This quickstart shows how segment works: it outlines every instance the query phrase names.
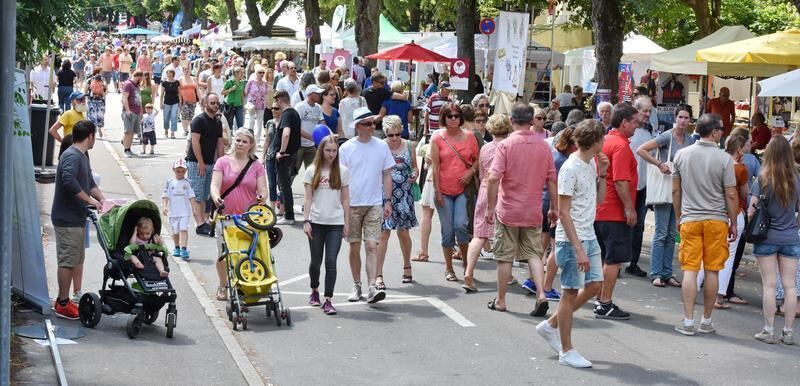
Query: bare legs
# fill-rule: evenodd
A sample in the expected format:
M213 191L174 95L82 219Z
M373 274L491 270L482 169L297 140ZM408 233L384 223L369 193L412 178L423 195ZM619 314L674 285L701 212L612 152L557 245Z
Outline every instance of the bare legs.
M694 271L689 271L683 270L683 281L681 289L682 293L684 312L684 318L687 320L693 320L693 315L695 302L697 291L697 278L698 272ZM718 287L718 271L706 271L704 283L704 310L703 317L710 320L716 299ZM773 292L774 290L774 280L773 282Z
M618 264L603 264L603 278L602 287L600 293L599 300L603 303L607 303L612 301L613 293L614 288L618 277L620 265Z
M412 246L412 241L408 229L397 229L397 234L403 259L403 268L411 266L411 259L410 255ZM391 230L384 230L381 235L381 240L378 245L377 254L377 276L383 276L383 269L388 247L388 243L391 235Z
M777 272L781 275L781 282L785 293L784 304L785 315L784 320L784 328L788 330L792 330L795 317L793 310L797 308L796 276L798 260L777 255L757 257L758 264L760 269L762 281L762 299L765 327L773 328L776 308L775 293Z
M567 352L573 348L571 341L571 335L573 316L574 312L581 308L588 301L596 296L600 292L601 282L594 282L592 283L587 283L584 289L579 290L571 289L564 289L557 311L547 320L550 326L559 330L562 346L562 352Z
M432 224L432 218L434 214L434 208L432 207L422 206L422 217L420 223L420 230L421 236L419 257L425 256L425 257L429 256L429 241L431 232Z
M378 264L377 258L379 241L365 241L366 263L366 268L367 278L369 285L374 285L376 280ZM360 275L361 271L360 248L362 243L359 241L350 243L349 259L351 271L354 283L361 283Z
M465 256L466 266L464 277L464 281L465 285L470 286L474 286L474 270L478 260L481 250L487 241L487 238L482 238L474 237L468 245L468 250Z

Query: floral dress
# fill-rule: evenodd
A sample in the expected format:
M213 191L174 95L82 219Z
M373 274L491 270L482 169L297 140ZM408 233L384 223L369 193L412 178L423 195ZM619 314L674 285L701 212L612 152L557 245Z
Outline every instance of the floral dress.
M415 214L412 187L413 181L409 181L413 171L412 154L409 148L408 141L403 141L406 142L405 148L400 155L393 155L395 159L395 164L391 172L391 176L393 184L392 189L392 215L383 222L383 230L387 230L410 229L416 227L418 224Z

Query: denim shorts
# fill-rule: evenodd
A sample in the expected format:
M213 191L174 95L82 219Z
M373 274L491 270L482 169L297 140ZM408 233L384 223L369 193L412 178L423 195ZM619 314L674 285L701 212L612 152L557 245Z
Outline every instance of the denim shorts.
M792 245L779 245L764 243L760 243L758 244L754 244L753 249L753 254L758 257L772 256L777 254L783 257L799 259L800 257L800 245L796 244Z
M566 241L555 241L556 253L556 259L557 265L561 270L560 280L562 289L583 289L585 283L602 282L603 278L601 251L597 240L587 240L581 242L589 260L589 270L585 272L579 271L575 251L570 242Z

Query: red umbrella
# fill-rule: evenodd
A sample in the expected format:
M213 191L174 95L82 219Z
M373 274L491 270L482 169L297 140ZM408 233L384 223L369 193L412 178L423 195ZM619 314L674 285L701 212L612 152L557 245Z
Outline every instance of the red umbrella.
M450 58L447 57L425 48L413 42L395 48L367 56L368 59L382 60L409 61L408 70L409 80L411 80L412 67L413 61L422 62L450 62Z

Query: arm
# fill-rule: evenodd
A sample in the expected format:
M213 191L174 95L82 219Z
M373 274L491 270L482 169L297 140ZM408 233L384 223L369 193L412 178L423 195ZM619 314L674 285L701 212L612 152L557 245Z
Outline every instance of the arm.
M570 212L572 199L572 196L558 195L559 218L563 229L569 241L575 250L577 260L577 264L580 271L585 272L589 270L589 262L588 257L580 239L578 238ZM551 194L551 200L553 195Z
M272 135L268 129L267 131L262 148L263 149L261 158L266 162L268 150L271 143Z
M636 154L640 156L642 159L651 164L658 167L661 172L665 174L671 174L669 166L652 156L651 151L655 150L658 146L655 139L652 139L641 145L636 151Z
M345 136L343 129L341 116L341 114L337 120L337 125L336 132L340 138L344 138Z
M122 102L123 106L123 112L126 113L130 113L130 109L128 101L128 92L123 92L121 95Z
M163 111L164 106L164 102L165 90L162 81L162 85L160 87L159 97L160 101L160 106Z
M739 201L737 189L734 185L733 187L726 187L725 192L727 208L728 217L730 222L729 224L728 239L729 242L735 240L737 233L737 218L739 211Z
M58 131L63 126L60 122L56 121L51 127L48 132L55 139L59 142L62 142L63 140Z
M105 200L104 196L101 190L96 186L94 186L90 191L90 195L101 203Z
M678 176L673 176L672 194L673 200L673 209L675 213L676 219L676 223L679 231L680 231L681 211L682 201L681 178Z
M486 219L485 219L488 224L494 224L495 220L495 210L497 202L497 197L499 188L500 176L495 175L490 172L488 180L487 193L487 210Z
M350 217L351 217L350 210L349 186L344 186L341 190L341 201L344 211L344 228L343 237L346 238L349 233Z
M392 168L383 170L383 185L384 191L383 198L383 202L384 220L390 217L392 212L392 202L391 202L393 182L392 181L391 174Z
M303 130L301 130L300 135L301 133L301 138L302 138L314 141L313 140L313 138L312 134L308 133Z
M429 147L430 161L430 170L429 170L432 175L432 180L434 188L435 196L435 201L438 206L443 206L443 198L440 189L440 181L439 171L440 167L439 150L437 145L432 139Z
M200 133L191 133L191 142L192 150L198 163L198 172L200 176L204 176L206 171L206 166L205 161L202 154L200 143Z
M257 201L262 202L264 197L268 197L269 191L268 193L266 177L265 175L262 175L257 178L257 195L262 199ZM263 166L260 162L256 161L257 167L261 167L263 170Z
M304 183L304 194L303 215L306 220L303 226L303 230L309 240L313 239L311 226L310 222L311 214L310 215L311 210L313 195L313 191L312 187L310 183Z
M376 119L378 121L382 121L383 119L387 114L387 110L385 106L382 106L378 115Z
M213 171L212 176L209 193L212 200L216 205L222 204L222 200L220 197L221 193L222 173L218 171Z
M219 137L217 143L217 148L216 152L217 158L224 156L225 152L225 142L223 137Z
M621 180L619 181L614 181L614 185L618 193L618 196L623 205L628 225L632 226L636 224L636 214L634 204L629 190L629 186L630 182Z
M180 90L181 85L181 81L177 82L179 83L178 88L179 88L178 93L179 100L179 104L182 105L184 104L183 95L182 97L182 92Z

